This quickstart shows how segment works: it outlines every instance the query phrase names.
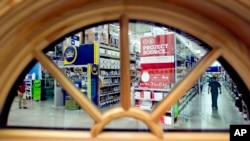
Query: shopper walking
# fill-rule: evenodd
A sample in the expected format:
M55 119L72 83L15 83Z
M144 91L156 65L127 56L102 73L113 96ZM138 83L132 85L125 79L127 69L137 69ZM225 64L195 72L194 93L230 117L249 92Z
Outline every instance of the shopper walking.
M25 89L26 85L24 81L23 81L19 87L17 92L18 92L19 107L19 109L23 109L21 108L27 109L26 104L26 98Z
M222 94L221 93L221 84L215 79L218 77L214 76L213 76L211 81L209 82L208 89L208 93L209 95L211 91L212 104L212 108L214 109L218 109L217 101L218 97L218 93Z

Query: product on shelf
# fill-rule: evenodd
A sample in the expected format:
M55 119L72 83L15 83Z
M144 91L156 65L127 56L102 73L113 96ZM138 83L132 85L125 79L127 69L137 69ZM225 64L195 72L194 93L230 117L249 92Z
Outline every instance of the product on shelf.
M103 25L100 25L96 27L90 28L86 30L85 31L85 43L90 43L97 42L107 44L109 44L109 25L107 24Z
M136 62L136 64L131 64L131 68L136 68L139 73L140 82L138 87L133 88L133 94L135 102L135 107L148 111L152 111L159 103L161 101L167 96L171 89L178 81L184 77L191 67L195 64L195 60L191 52L188 48L185 43L181 42L179 38L173 33L168 33L170 34L145 37L141 37L141 48L140 55L135 58L140 58L140 61ZM188 102L192 100L197 93L197 83L195 83L193 87L188 91L186 93L176 104L172 105L171 109L166 114L161 117L159 122L165 124L173 124L177 119L180 112L184 109ZM137 74L131 71L131 74ZM178 41L178 44L175 43Z
M101 76L103 80L103 84L99 91L99 104L99 108L105 108L112 107L115 105L120 103L120 53L118 48L101 44L99 44L99 65L100 67L99 72L100 78Z

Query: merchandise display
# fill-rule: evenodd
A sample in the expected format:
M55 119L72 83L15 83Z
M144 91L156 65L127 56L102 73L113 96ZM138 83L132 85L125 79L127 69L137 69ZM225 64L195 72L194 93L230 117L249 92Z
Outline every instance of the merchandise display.
M119 35L119 26L116 24L106 24L86 29L83 33L83 37L76 34L69 37L57 45L52 50L48 51L46 55L51 59L83 94L97 107L102 111L115 107L120 105L120 58ZM130 56L130 72L131 88L131 105L137 108L151 113L158 105L185 76L195 65L201 57L194 53L186 42L176 32L163 32L165 33L143 34L137 36L134 34L130 36L129 44ZM249 120L249 115L247 112L246 106L240 97L236 87L227 73L221 75L224 71L222 67L217 67L211 66L200 79L196 81L193 85L176 103L172 105L170 109L160 118L159 123L166 125L174 125L178 119L180 119L186 108L197 94L202 94L202 88L210 80L209 76L214 75L221 76L224 85L230 93L233 99L237 102L236 106L242 114L244 118ZM37 72L41 73L41 78L33 78L34 72L31 72L26 80L26 92L27 100L47 100L43 97L53 96L54 107L62 107L68 110L77 110L81 108L77 103L43 67L42 70ZM35 75L39 77L40 73ZM147 27L148 31L151 28Z
M97 46L99 46L99 56L96 57L99 59L100 73L100 77L102 78L103 82L103 84L101 88L100 87L99 98L99 103L98 107L100 108L104 108L111 107L117 104L119 104L120 100L120 53L118 48L102 44L98 44Z
M101 25L87 29L85 31L85 39L84 43L92 43L97 42L105 44L109 44L109 34L108 29L109 31L109 25L107 24L103 25Z
M246 121L250 121L250 114L246 104L245 103L242 97L242 93L241 92L237 86L233 81L229 74L225 71L223 67L221 69L222 79L221 77L224 87L226 88L235 104L235 106L241 114Z
M176 83L180 81L196 62L195 56L192 53L187 47L186 44L181 41L175 33L170 33L162 35L142 37L140 40L141 41L140 62L140 78L139 86L133 89L135 102L135 107L148 111L152 111L157 105L161 101L167 96ZM161 123L166 124L173 124L177 119L179 114L198 92L198 83L195 83L191 89L175 104L172 107L160 120Z

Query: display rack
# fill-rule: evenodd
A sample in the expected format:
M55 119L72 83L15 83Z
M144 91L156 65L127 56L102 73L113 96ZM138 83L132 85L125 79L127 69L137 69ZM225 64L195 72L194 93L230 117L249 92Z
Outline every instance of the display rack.
M98 58L100 63L99 64L100 68L99 72L100 72L99 76L101 77L102 81L102 86L100 87L99 96L98 94L99 104L99 108L104 108L111 107L115 105L119 104L120 100L120 52L118 48L109 46L104 44L96 43L94 44L98 44L99 48L99 54Z
M25 86L26 99L28 102L32 101L33 97L32 99L32 86L33 88L32 83L32 79L25 79L25 83L26 87Z
M134 98L135 102L135 107L147 111L152 111L159 103L161 101L166 97L176 83L180 81L195 64L197 59L194 56L192 52L183 41L174 34L169 32L169 34L152 37L144 37L140 40L146 42L155 38L155 42L161 38L168 43L164 42L160 44L161 45L167 44L171 51L171 43L174 51L173 54L170 52L164 56L154 55L156 56L149 56L141 57L145 64L145 60L147 61L144 66L144 70L146 66L148 69L150 64L152 67L166 66L166 68L154 69L156 68L149 69L147 73L151 76L149 81L153 81L159 84L164 85L160 88L154 87L137 87L133 88ZM186 106L194 97L198 91L198 83L195 83L190 90L186 92L186 94L181 98L179 100L176 104L172 105L171 109L164 114L160 119L160 123L167 124L173 124L177 120L178 116L183 110ZM152 51L157 53L157 50ZM148 62L147 58L151 59ZM157 60L154 63L153 60ZM153 50L148 50L149 52ZM172 59L172 54L174 56ZM143 72L140 73L143 75ZM159 47L159 43L157 44ZM139 76L142 77L144 76Z
M224 78L222 78L223 84L223 85L226 89L230 95L235 104L235 105L238 110L242 115L244 119L244 120L249 121L250 121L250 114L246 104L242 97L242 95L239 90L239 89L236 84L235 84L230 76L224 69L223 67L222 69L222 73L224 74Z
M88 69L89 65L68 65L64 66L60 66L60 68L67 76L78 89L86 96L91 100L91 93L89 90L91 86L91 83L88 83L89 79L91 79L92 78L88 76ZM81 108L79 106L73 98L69 95L68 94L64 89L62 89L63 93L63 99L65 104L65 109L77 109Z

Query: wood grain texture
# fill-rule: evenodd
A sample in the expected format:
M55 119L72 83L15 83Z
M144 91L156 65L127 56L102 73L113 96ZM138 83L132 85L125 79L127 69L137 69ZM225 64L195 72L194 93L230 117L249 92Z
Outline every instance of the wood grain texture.
M101 133L101 132L107 124L116 119L118 119L124 117L131 117L135 119L139 120L146 124L152 133L156 138L163 138L163 131L160 125L152 120L150 119L150 115L144 111L140 110L136 108L131 107L127 110L126 110L123 108L115 108L108 111L103 115L102 121L94 125L91 130L91 134L94 138L95 137Z
M83 131L57 131L49 130L51 131L41 130L20 130L6 129L0 131L0 135L2 140L11 141L29 141L33 140L44 141L42 140L51 141L83 141L81 140L88 141L229 141L229 134L227 133L193 133L173 133L169 132L164 134L163 138L158 138L151 134L147 133L124 132L112 132L102 133L98 136L93 138L89 132ZM39 135L36 134L39 133Z
M220 48L215 48L205 56L192 70L180 83L175 86L172 90L160 104L152 113L151 116L152 120L153 120L157 123L162 115L168 111L170 110L171 106L175 104L179 99L181 97L185 94L185 92L189 90L192 86L200 77L206 70L216 59L220 57L222 53L222 49Z
M147 140L154 141L160 140L177 141L186 141L201 140L210 141L214 140L225 141L229 140L229 133L163 133L156 125L157 120L162 113L168 109L170 104L176 101L179 96L183 95L183 91L191 86L187 81L194 81L200 74L199 68L203 70L209 64L221 54L232 66L238 73L250 90L250 81L249 76L250 64L245 60L250 60L249 21L249 17L246 17L250 8L248 0L235 0L229 4L204 0L146 0L142 1L128 0L76 0L72 1L66 0L24 0L12 6L4 1L0 1L0 6L9 6L0 19L1 30L0 31L0 98L0 110L2 111L3 106L11 88L22 71L30 62L34 57L44 64L46 64L48 69L52 72L54 77L59 80L75 99L80 103L81 107L89 108L91 117L95 120L95 124L92 128L91 132L76 131L16 130L0 130L0 138L7 141L14 140L56 140L60 141L67 140L87 140L91 141L106 140L111 141L124 140L143 141ZM63 76L58 71L45 56L41 55L40 51L47 47L50 43L70 32L85 26L105 21L116 20L124 14L131 19L147 20L173 26L189 33L201 39L215 49L208 55L204 67L200 64L187 76L185 80L176 87L170 96L155 110L151 116L145 114L141 111L137 111L130 108L130 104L123 102L123 108L113 109L102 115L89 103L80 95L78 90L72 86L68 79ZM114 133L103 133L101 132L107 123L113 120L125 116L140 118L152 131L152 133L132 133L128 132ZM122 34L123 41L122 46L127 46L126 30L127 18L122 18L124 27ZM130 73L127 65L122 72L122 84L127 88L128 79L124 78ZM126 66L129 59L127 50L123 50L124 55L121 59ZM128 100L129 89L122 89L124 93L123 97L124 101ZM238 4L237 3L243 4L244 8ZM233 7L238 7L237 12ZM242 15L245 11L246 15Z
M127 16L125 15L121 15L120 20L120 59L120 71L121 75L120 80L121 86L120 84L121 92L121 106L125 109L123 110L128 110L131 106L131 83L130 70L130 60L126 58L130 58L129 39L128 35L129 27L129 20Z
M74 85L71 81L50 59L41 52L35 50L34 52L33 50L34 57L40 62L43 67L47 69L50 73L60 84L68 93L68 94L72 96L75 101L79 104L81 108L85 110L94 121L95 122L99 122L101 121L101 117L102 115L100 111L89 101L87 97L83 96L82 92L77 88Z

